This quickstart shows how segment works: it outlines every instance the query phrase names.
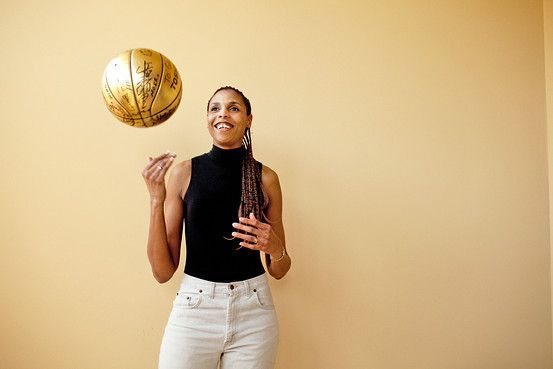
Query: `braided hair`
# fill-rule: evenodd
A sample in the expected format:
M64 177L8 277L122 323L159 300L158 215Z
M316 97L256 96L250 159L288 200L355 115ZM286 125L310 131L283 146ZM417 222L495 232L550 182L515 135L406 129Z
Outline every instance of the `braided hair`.
M261 163L254 159L253 154L251 135L251 128L246 128L242 141L243 145L246 149L246 153L242 159L242 176L241 199L238 211L238 216L249 218L249 214L253 213L256 218L271 223L265 214L265 210L268 204L269 199L262 185L262 172ZM246 112L248 116L251 114L251 105L249 100L239 89L229 86L223 86L216 90L208 102L208 112L209 110L209 104L214 95L221 90L232 90L240 95L246 107Z

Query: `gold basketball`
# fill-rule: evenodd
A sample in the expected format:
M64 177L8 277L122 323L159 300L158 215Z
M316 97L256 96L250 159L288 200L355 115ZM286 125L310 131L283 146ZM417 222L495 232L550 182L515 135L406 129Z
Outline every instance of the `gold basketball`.
M146 48L139 48L125 51L110 61L105 69L102 80L102 91L104 99L109 110L114 116L122 122L135 127L151 127L163 123L175 112L180 102L182 93L182 83L177 69L169 59L160 53Z

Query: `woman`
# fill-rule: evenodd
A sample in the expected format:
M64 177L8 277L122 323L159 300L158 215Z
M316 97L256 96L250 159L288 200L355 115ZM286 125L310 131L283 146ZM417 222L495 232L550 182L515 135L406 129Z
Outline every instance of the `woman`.
M166 189L163 177L177 155L169 152L150 159L142 173L150 194L151 212L147 250L154 277L161 283L168 281L178 268L183 222L185 227L186 259L183 278L165 329L160 349L159 369L215 369L219 363L221 369L234 368L268 369L274 367L278 343L278 322L266 274L260 256L264 255L267 272L276 279L282 278L290 269L291 261L286 251L284 230L282 220L282 196L277 173L253 158L250 130L252 119L250 102L238 89L227 86L217 90L208 102L207 117L207 128L213 139L213 146L209 152L177 164L172 171Z

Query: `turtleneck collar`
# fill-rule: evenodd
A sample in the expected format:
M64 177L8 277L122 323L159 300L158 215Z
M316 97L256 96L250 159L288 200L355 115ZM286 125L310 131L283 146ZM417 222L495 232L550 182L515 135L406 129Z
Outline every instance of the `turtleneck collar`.
M212 160L218 164L226 166L236 165L241 164L242 157L244 156L247 150L243 145L241 147L232 149L223 149L213 144L211 151L207 153Z

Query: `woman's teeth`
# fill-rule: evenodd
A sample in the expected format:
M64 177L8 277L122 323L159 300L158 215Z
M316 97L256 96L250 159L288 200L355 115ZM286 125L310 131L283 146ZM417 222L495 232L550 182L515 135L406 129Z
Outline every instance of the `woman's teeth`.
M221 124L215 127L218 130L228 130L232 128L231 126L225 124Z

